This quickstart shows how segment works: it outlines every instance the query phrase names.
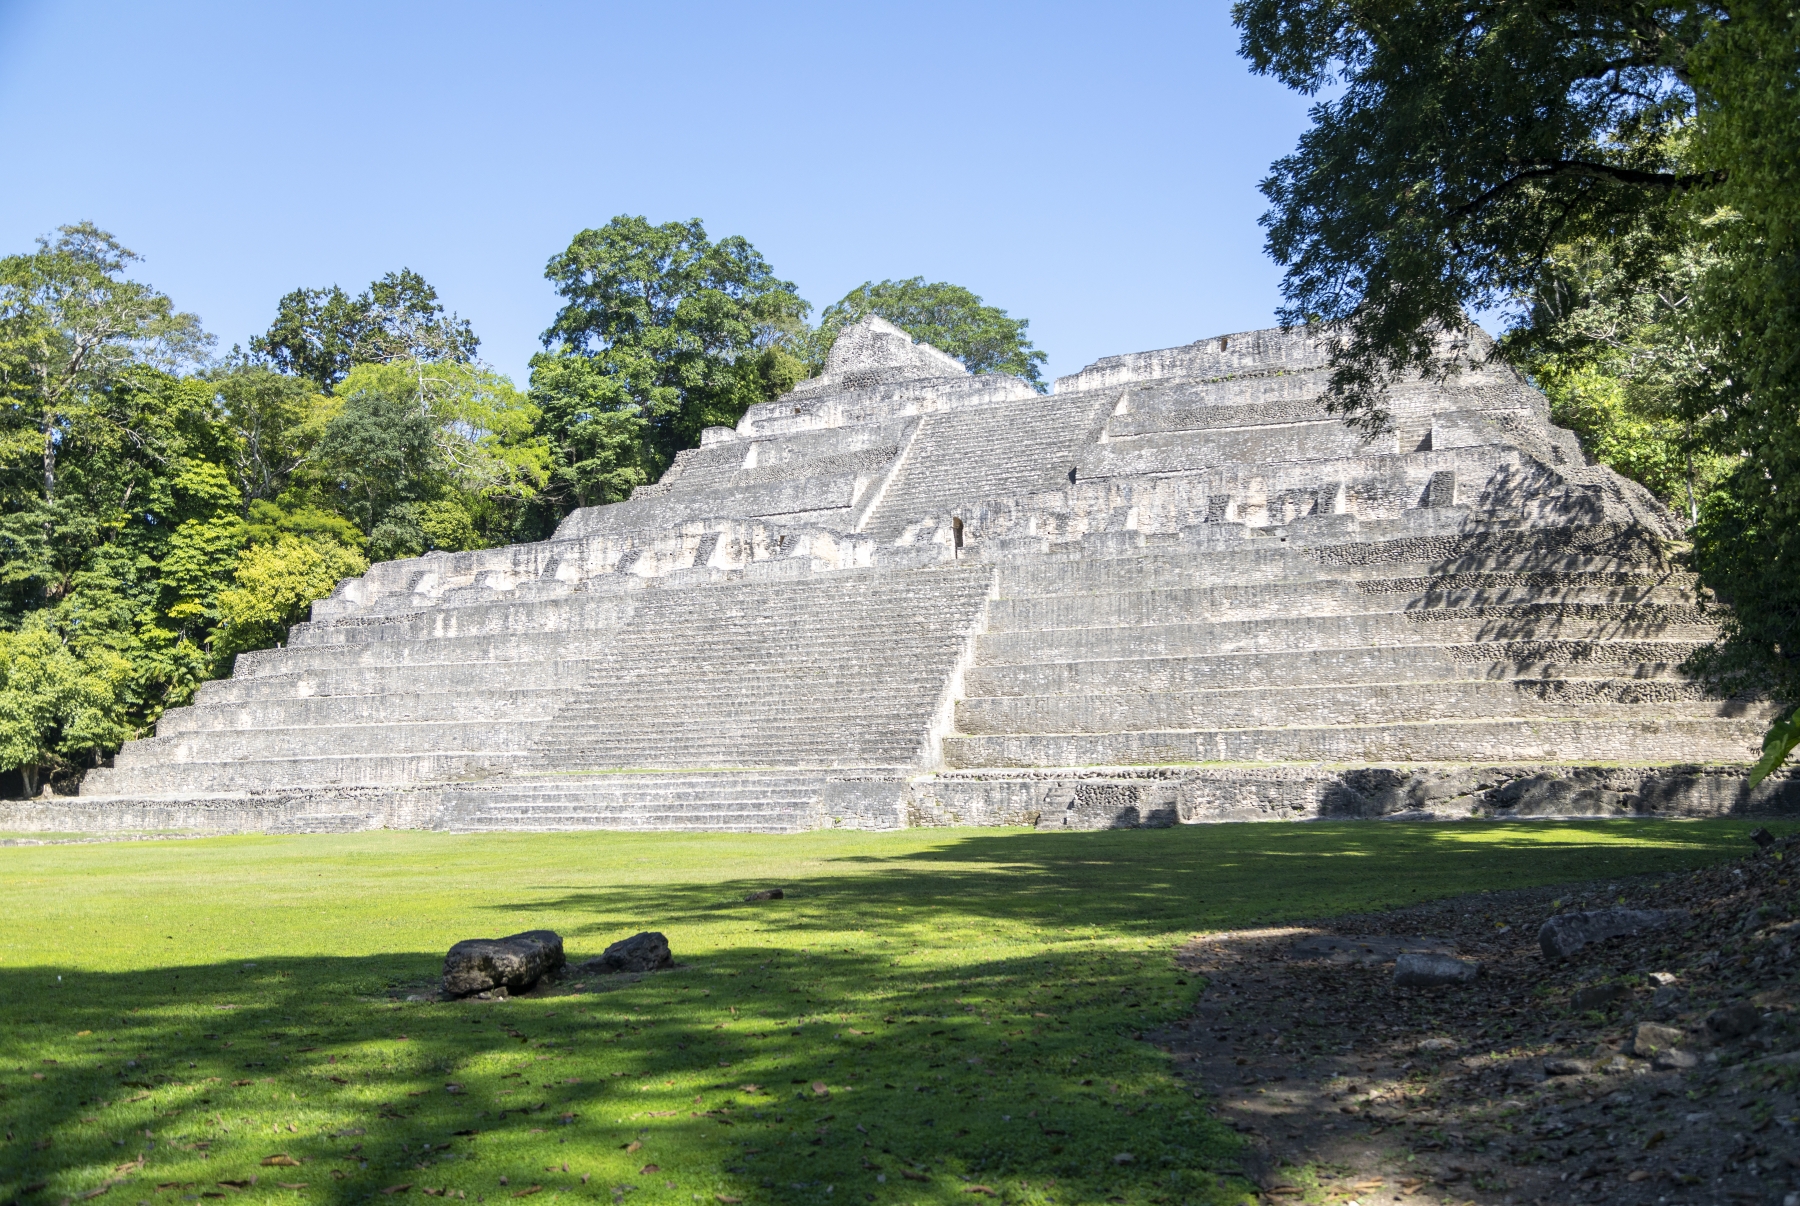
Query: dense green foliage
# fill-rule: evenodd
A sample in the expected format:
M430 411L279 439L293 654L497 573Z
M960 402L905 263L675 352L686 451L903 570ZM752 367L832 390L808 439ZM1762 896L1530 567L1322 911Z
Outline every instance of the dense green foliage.
M578 235L546 268L563 299L525 393L476 358L480 340L420 275L406 269L387 274L354 297L338 286L297 289L281 298L269 330L216 360L198 319L126 273L137 257L92 224L70 226L0 265L0 773L29 794L50 779L62 786L231 666L235 654L280 643L318 599L374 561L542 538L575 507L617 501L656 476L708 426L735 424L748 406L786 392L820 362L829 337L804 322L810 309L743 238L709 239L699 221L663 225L625 216ZM1025 326L952 285L907 292L909 320L981 369L1017 369L1034 380L1041 356L1020 340ZM850 298L827 313L838 325Z
M1048 389L1039 372L1048 355L1034 348L1025 333L1030 321L1010 318L1004 310L988 305L968 289L944 282L928 283L916 277L900 281L866 282L823 311L817 333L815 354L819 367L838 331L872 313L881 316L920 340L959 359L971 373L1008 373L1030 382L1041 391Z
M553 489L572 505L595 505L625 497L633 485L655 480L677 451L697 445L704 427L735 424L749 406L784 392L805 375L804 364L789 350L810 308L745 239L734 236L712 242L698 219L655 226L643 218L621 215L600 228L584 230L545 269L565 303L542 338L547 351L533 358L532 388L558 452L552 473Z
M1368 428L1386 425L1382 391L1402 372L1444 373L1442 334L1468 329L1470 311L1513 307L1506 349L1535 377L1593 454L1671 501L1690 518L1694 566L1723 603L1724 639L1693 664L1721 685L1800 705L1800 282L1800 10L1766 0L1488 4L1466 0L1346 5L1329 0L1240 0L1233 12L1253 67L1321 99L1295 153L1277 162L1265 187L1270 251L1286 265L1284 322L1317 324L1333 337L1333 407Z
M357 364L448 361L466 363L473 361L480 343L468 322L446 312L433 288L416 273L405 269L376 281L353 301L338 285L325 289L300 288L281 298L276 319L266 333L251 340L251 350L278 369L310 381L321 392L330 392Z
M248 1200L348 1206L398 1186L499 1200L543 1187L543 1199L783 1202L968 1203L977 1184L1016 1204L1242 1202L1241 1142L1208 1114L1198 1086L1140 1033L1186 1016L1200 988L1172 957L1196 931L1274 924L1491 889L1682 870L1738 855L1754 822L1629 822L1534 825L1227 825L1084 833L916 830L882 834L435 834L401 832L0 849L0 1060L44 1078L9 1077L0 1128L15 1135L0 1166L0 1198L44 1181L47 1200L76 1199L114 1181L108 1201L225 1191ZM550 993L501 1002L424 1003L452 941L542 927L562 933L572 962L646 927L666 933L681 967L645 977L572 977ZM786 900L745 904L747 891L780 885Z

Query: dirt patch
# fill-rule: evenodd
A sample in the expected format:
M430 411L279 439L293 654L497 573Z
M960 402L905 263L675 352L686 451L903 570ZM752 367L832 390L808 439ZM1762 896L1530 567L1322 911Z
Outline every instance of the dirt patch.
M1800 874L1789 876L1800 847L1784 838L1744 860L1688 874L1469 896L1384 913L1339 917L1315 925L1203 935L1180 952L1183 966L1208 978L1199 1009L1186 1024L1144 1035L1171 1052L1185 1075L1213 1098L1215 1112L1251 1142L1246 1167L1267 1202L1452 1203L1768 1203L1800 1206L1800 1023L1791 1015L1800 997ZM1540 951L1539 929L1554 914L1610 908L1686 909L1686 917L1657 930L1595 943L1555 961ZM1410 951L1454 954L1481 967L1475 980L1432 988L1395 987L1395 958Z

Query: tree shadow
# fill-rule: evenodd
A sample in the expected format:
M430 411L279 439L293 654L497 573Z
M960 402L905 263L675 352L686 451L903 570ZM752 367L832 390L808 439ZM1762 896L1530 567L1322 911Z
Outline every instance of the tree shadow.
M839 929L872 929L922 910L946 909L1041 931L1152 936L1389 907L1485 888L1513 888L1625 874L1648 874L1688 868L1740 853L1755 822L1610 820L1589 822L1337 823L1216 825L1075 833L976 833L957 836L934 848L890 856L857 854L825 859L820 874L772 883L754 879L574 892L529 903L517 900L487 906L499 914L546 906L591 918L572 934L597 937L627 928L704 922L735 910L754 910L761 925L784 930L828 920ZM785 888L785 905L745 904L743 895L772 885Z

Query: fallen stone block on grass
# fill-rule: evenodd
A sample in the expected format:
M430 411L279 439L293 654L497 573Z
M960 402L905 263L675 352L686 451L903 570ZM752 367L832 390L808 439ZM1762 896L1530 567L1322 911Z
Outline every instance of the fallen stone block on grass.
M1394 984L1398 987L1437 987L1451 984L1466 983L1475 979L1480 969L1477 963L1442 954L1409 952L1398 955L1395 961Z
M1539 945L1546 959L1565 959L1587 945L1612 938L1630 936L1675 924L1686 919L1687 915L1683 910L1604 909L1560 914L1549 918L1539 930Z
M471 939L456 943L445 956L443 983L445 995L461 997L502 989L514 993L526 990L566 963L562 938L553 931L535 930L496 939Z
M599 957L583 963L579 970L589 973L640 973L660 970L672 966L673 961L667 938L661 932L642 932L610 945Z

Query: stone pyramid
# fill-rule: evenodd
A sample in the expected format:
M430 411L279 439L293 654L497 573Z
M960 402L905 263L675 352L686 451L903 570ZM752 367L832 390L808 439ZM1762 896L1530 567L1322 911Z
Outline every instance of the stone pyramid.
M1715 628L1664 549L1679 532L1651 495L1585 458L1573 435L1550 424L1545 399L1475 343L1447 346L1463 369L1445 382L1407 381L1392 390L1393 430L1366 438L1323 410L1325 346L1308 331L1258 330L1099 361L1041 394L1014 377L976 374L876 317L845 329L822 376L718 429L627 502L577 511L545 542L377 564L318 603L284 648L254 653L87 779L79 799L8 806L0 822L17 828L196 827L226 830L355 828L760 830L999 823L1061 828L1265 818L1693 814L1773 808L1800 793L1788 777L1746 793L1743 776L1769 712L1763 703L1715 699L1677 667Z

